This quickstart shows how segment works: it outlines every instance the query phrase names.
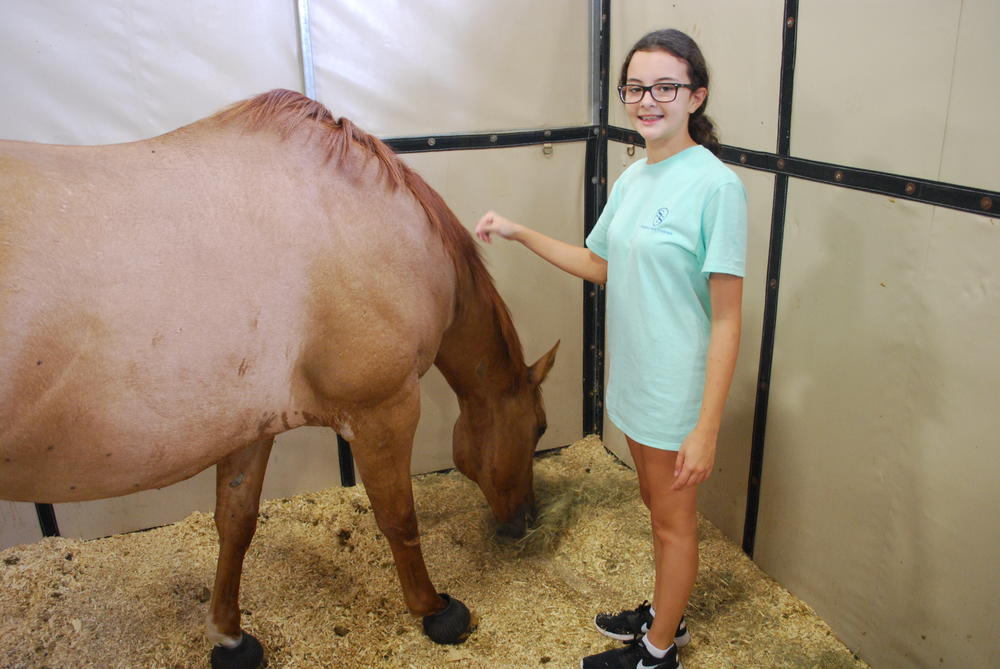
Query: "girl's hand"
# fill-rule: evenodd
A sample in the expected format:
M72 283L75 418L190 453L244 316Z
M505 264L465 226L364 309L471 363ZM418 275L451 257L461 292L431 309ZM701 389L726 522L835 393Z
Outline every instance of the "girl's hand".
M490 210L480 219L475 228L475 235L484 242L490 243L492 234L496 234L505 239L513 239L522 226Z
M688 435L682 444L675 462L674 482L670 489L677 491L702 483L710 476L714 465L717 435L700 431L697 428Z

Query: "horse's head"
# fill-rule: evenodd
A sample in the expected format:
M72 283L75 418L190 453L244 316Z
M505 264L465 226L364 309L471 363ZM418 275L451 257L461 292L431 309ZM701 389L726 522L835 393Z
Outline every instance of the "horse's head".
M534 450L546 427L546 418L539 386L553 365L558 343L532 366L523 368L523 376L516 385L485 396L470 396L459 399L461 412L454 428L453 447L455 464L462 473L479 485L498 522L497 534L510 537L521 537L534 513L533 473L532 468Z

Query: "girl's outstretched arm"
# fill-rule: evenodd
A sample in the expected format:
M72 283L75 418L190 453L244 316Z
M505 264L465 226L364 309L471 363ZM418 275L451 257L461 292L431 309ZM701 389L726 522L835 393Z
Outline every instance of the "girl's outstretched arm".
M519 242L542 258L559 268L577 277L603 285L607 279L607 262L587 248L573 245L550 237L506 218L490 210L477 223L475 233L482 241L490 243L494 234L506 239Z

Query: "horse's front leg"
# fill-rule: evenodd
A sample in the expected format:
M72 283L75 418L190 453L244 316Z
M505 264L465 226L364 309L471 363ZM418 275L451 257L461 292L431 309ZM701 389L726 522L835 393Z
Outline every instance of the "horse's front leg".
M263 649L255 638L241 630L238 598L244 557L256 530L260 496L273 438L268 438L229 455L217 464L217 495L215 517L220 543L216 577L206 624L208 638L216 644L211 656L212 667L216 669L255 669L263 665Z
M460 601L443 594L439 595L430 580L422 553L413 497L410 467L413 438L419 416L419 389L414 387L392 402L365 413L355 430L357 436L352 442L354 457L372 507L377 524L389 543L407 606L412 614L423 616L424 631L437 643L459 643L465 640L473 629L470 612Z

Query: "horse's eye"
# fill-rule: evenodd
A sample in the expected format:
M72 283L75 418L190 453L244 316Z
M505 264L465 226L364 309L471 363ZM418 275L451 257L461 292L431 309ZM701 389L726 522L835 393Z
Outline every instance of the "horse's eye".
M547 426L543 424L539 426L537 436L539 439L543 436L547 429Z

